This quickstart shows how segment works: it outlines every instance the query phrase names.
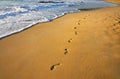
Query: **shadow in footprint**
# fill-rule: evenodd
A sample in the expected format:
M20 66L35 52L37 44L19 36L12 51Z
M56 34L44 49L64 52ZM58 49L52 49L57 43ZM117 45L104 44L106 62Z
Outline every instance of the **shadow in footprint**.
M80 25L79 21L78 24L79 25Z
M78 32L77 31L73 32L76 34L74 35L78 35Z
M72 41L72 39L70 39L69 38L68 43L71 43Z
M74 29L77 29L77 27L74 27Z
M64 49L64 54L66 55L68 53L68 49Z
M56 66L62 65L60 64L62 63L58 63L53 65L50 67L51 72L52 71L56 68Z
M113 26L116 26L116 24L113 24Z

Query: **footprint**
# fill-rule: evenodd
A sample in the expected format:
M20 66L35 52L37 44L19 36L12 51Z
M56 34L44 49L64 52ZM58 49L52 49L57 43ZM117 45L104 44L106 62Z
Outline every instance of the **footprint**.
M116 26L116 24L113 24L113 26Z
M85 19L86 19L86 17L82 18Z
M114 24L111 26L107 28L109 29L116 34L120 34L120 27L118 23Z
M78 35L78 32L77 31L73 32L76 34L74 35Z
M114 33L120 33L120 27L116 27L114 28L113 29Z
M66 55L68 53L68 49L64 49L64 54Z
M77 21L80 22L82 20Z
M74 27L74 29L77 29L77 27Z
M80 25L79 21L78 24L79 25Z
M69 38L68 43L71 43L72 39L70 39Z
M55 66L60 66L61 64L62 63L58 63L53 65L50 67L51 72L52 71L57 67Z

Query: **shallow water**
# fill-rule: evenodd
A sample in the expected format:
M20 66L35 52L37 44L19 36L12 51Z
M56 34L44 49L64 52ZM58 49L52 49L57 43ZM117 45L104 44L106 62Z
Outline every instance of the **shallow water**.
M62 16L67 13L79 12L80 10L77 9L84 9L99 8L113 6L118 6L115 4L109 3L99 0L51 0L49 1L54 1L54 3L38 3L43 0L0 0L0 38L4 37L11 34L21 31L29 27L30 27L35 24L49 21L61 16ZM47 1L49 0L45 0L43 1Z

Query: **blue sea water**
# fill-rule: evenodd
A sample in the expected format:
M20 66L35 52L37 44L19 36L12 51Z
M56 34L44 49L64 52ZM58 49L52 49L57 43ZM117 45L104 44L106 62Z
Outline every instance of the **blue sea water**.
M114 6L118 6L116 4L108 3L101 0L0 0L0 38L1 38L14 33L19 32L38 23L46 22L54 19L64 15L67 13L79 12L80 10L77 9L85 9L98 8ZM41 1L54 1L54 3L38 3Z

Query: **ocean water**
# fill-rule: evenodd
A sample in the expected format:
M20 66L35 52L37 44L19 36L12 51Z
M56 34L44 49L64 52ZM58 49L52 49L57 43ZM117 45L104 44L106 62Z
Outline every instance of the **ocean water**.
M0 0L0 38L2 38L9 35L14 33L19 32L38 23L40 23L50 21L54 19L64 15L68 13L79 12L81 8L82 9L85 9L100 8L104 7L117 6L116 4L109 3L99 0ZM49 1L50 3L45 2L45 1ZM43 1L41 4L40 1Z

